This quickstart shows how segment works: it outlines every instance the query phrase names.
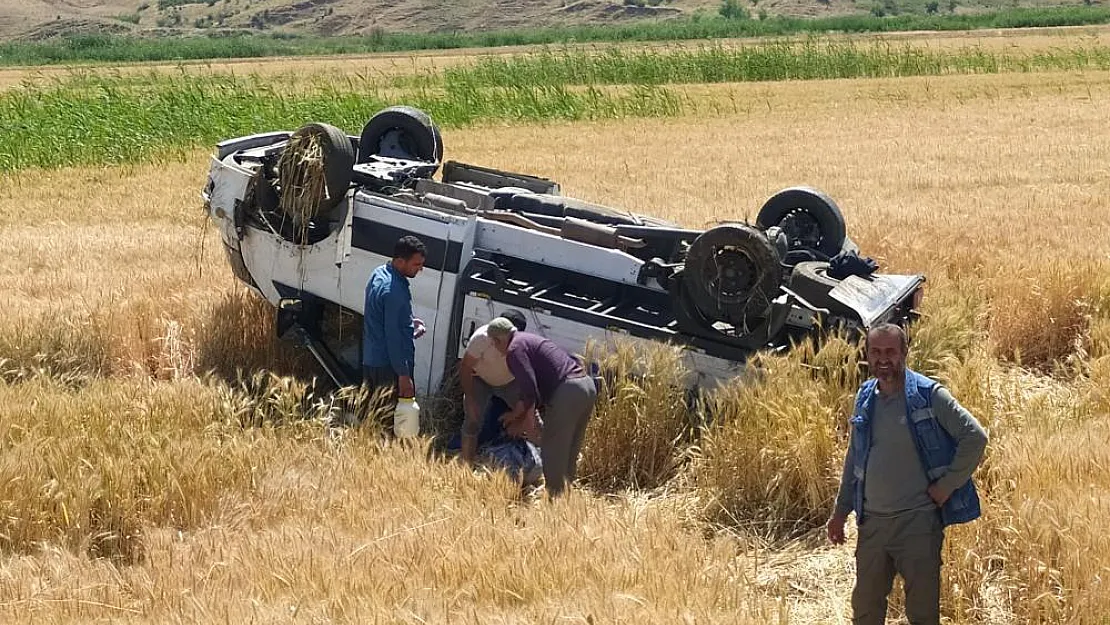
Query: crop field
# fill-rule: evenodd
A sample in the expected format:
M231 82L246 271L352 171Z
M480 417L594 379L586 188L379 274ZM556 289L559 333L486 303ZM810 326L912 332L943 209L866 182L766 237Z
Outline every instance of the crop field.
M599 355L618 369L640 359L651 375L613 388L590 424L576 492L555 503L523 496L503 476L470 470L429 454L430 438L414 446L383 443L369 428L334 438L321 425L338 401L308 381L318 373L307 354L275 339L268 309L233 279L199 199L214 141L236 135L327 120L354 134L378 107L403 101L425 107L442 123L447 158L551 177L569 194L702 227L724 219L752 219L764 199L786 185L815 185L839 201L852 238L886 270L923 272L929 277L923 320L912 330L911 365L943 380L991 432L986 461L976 474L986 505L982 520L949 530L945 553L943 613L950 624L1104 623L1110 609L1110 323L1110 55L1102 39L1031 37L1008 45L934 45L931 39L870 42L840 39L744 46L560 50L435 64L413 56L413 70L363 74L297 59L237 72L235 64L137 70L10 74L0 90L0 274L6 309L0 317L0 622L9 623L570 623L848 623L853 549L828 545L823 535L846 443L846 415L861 374L856 347L838 339L763 359L764 376L709 393L693 412L678 400L679 359L670 349Z

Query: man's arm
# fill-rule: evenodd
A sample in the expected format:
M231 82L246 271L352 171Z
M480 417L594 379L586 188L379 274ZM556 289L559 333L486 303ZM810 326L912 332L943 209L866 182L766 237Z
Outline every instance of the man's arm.
M481 429L481 414L473 394L474 363L478 359L467 350L459 365L459 373L460 383L464 396L464 420L461 433L461 455L463 459L469 462L473 460L476 453L477 444L477 437Z
M384 296L384 324L386 332L386 344L391 366L398 377L399 393L401 397L415 397L415 388L411 377L414 367L415 348L412 329L411 305L405 293L397 289L390 289Z
M982 458L988 441L988 434L974 416L955 400L950 391L938 384L933 393L933 411L940 424L956 442L956 452L946 474L934 483L944 500L954 491L968 481Z
M508 414L502 419L505 424L520 422L527 415L532 415L535 411L539 396L538 385L533 367L525 355L519 350L511 350L506 355L506 364L513 375L519 387L519 399Z

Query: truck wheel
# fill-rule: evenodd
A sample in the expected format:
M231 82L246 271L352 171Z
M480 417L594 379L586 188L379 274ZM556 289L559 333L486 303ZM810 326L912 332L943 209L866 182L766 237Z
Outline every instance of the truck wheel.
M735 324L745 324L765 316L780 287L781 273L778 255L773 246L763 233L746 224L728 224L715 227L701 234L693 241L687 254L683 274L689 288L688 292L694 304L706 317Z
M365 163L374 155L385 157L440 163L443 153L443 144L439 130L429 115L418 109L407 106L394 106L382 110L375 114L364 127L359 140L358 163Z
M280 190L279 208L294 219L303 222L330 211L338 205L346 195L353 176L355 156L354 148L346 134L334 126L322 123L309 123L293 133L279 159L277 167Z
M757 216L756 225L763 230L777 225L787 234L791 249L808 249L818 251L830 258L840 252L845 241L846 231L845 221L839 208L833 200L823 193L808 187L792 187L778 192L764 203Z

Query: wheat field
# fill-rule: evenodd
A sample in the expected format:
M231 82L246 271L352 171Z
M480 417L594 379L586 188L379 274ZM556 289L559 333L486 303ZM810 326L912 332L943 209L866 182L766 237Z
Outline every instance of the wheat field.
M503 476L471 471L428 454L428 445L385 445L369 430L336 439L322 434L330 400L303 383L316 372L306 355L274 339L267 311L233 280L199 202L209 150L192 150L148 164L0 173L0 289L6 304L0 327L0 623L847 623L852 579L851 548L826 545L819 525L829 511L846 439L844 418L858 374L856 349L840 340L764 360L767 374L758 384L733 384L707 400L716 422L697 437L685 430L673 387L674 355L617 353L613 359L649 358L657 374L608 406L592 424L582 462L585 486L556 504L521 496ZM948 623L1103 623L1110 614L1110 442L1110 138L1106 135L1110 72L1049 73L684 86L679 92L693 107L677 118L445 128L446 157L558 179L568 194L703 226L725 219L752 218L763 200L782 187L808 183L839 201L852 238L887 270L924 272L929 279L924 318L914 331L911 364L942 379L992 433L987 459L976 475L986 498L984 519L949 532L945 550L944 613Z

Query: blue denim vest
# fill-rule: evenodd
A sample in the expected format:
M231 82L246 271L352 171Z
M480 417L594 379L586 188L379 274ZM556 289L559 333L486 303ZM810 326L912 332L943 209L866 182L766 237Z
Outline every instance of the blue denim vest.
M905 372L905 388L907 423L921 462L930 483L934 482L946 473L956 451L956 444L952 437L939 423L932 410L932 395L937 382L907 368ZM850 422L853 428L851 454L855 485L853 504L858 523L863 521L863 504L864 482L871 438L871 424L878 381L870 378L862 384L857 394L854 412ZM973 521L981 515L980 502L973 482L970 478L966 483L955 490L942 508L941 513L944 526Z

